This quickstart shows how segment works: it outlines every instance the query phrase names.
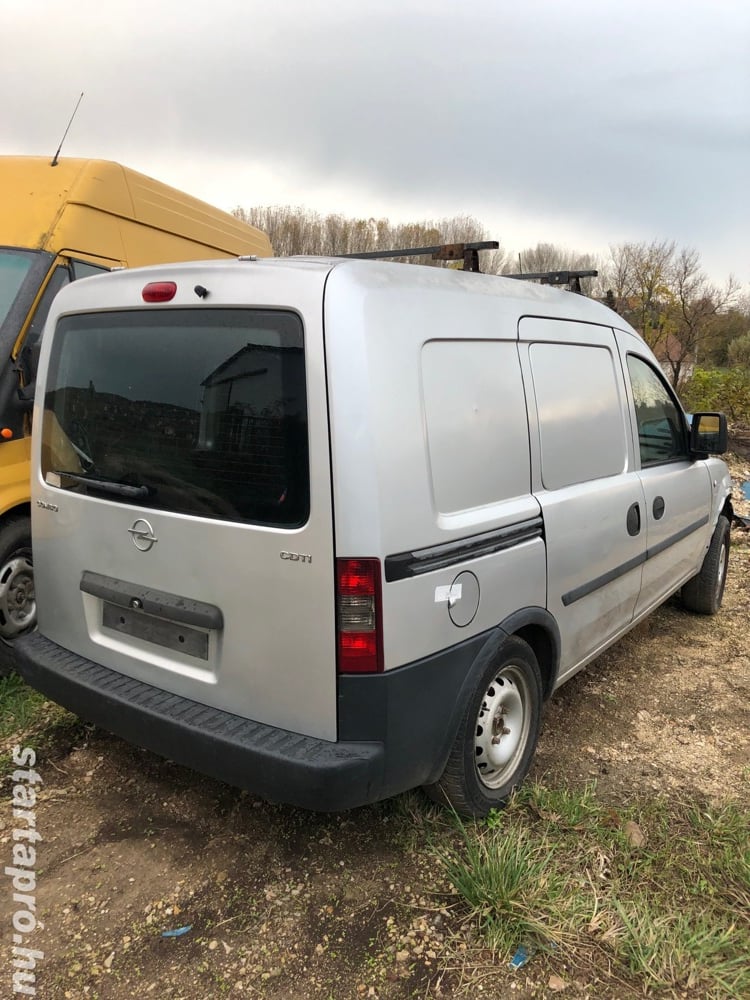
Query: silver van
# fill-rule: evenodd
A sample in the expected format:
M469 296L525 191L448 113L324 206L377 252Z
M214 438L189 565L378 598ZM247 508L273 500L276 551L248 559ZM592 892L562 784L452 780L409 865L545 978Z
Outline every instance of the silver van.
M717 454L726 449L726 422L721 414L685 415L644 341L615 313L581 295L506 278L378 261L295 258L184 264L126 271L76 282L56 297L44 336L34 415L32 505L39 629L18 645L19 670L28 682L83 717L146 748L270 799L323 811L358 806L419 786L464 814L482 815L500 804L525 775L534 752L544 703L554 690L677 590L688 609L712 615L721 603L729 552L730 476Z

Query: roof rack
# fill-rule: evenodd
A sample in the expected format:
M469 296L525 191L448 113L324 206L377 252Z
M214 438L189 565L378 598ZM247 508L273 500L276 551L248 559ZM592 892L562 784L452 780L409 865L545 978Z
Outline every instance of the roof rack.
M480 272L478 250L499 249L499 241L479 241L410 248L340 254L334 255L343 258L374 259L384 259L415 256L431 256L433 260L456 260L463 259L465 271ZM535 280L542 284L559 285L567 285L571 291L582 294L580 279L584 277L598 277L598 270L569 270L507 274L501 276L521 280Z
M425 256L429 255L435 260L456 260L463 259L465 271L480 272L478 250L499 249L499 241L474 242L447 244L425 247L410 248L395 250L383 250L334 255L340 257L366 259L383 259L413 256Z
M582 294L580 279L584 277L598 277L598 271L594 269L587 270L571 270L507 274L502 276L520 280L538 280L541 284L560 285L567 285L571 291Z

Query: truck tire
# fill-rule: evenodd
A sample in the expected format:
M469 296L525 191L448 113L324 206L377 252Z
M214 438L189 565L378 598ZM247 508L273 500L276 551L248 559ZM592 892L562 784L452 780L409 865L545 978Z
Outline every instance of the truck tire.
M541 675L535 654L527 643L515 636L505 641L480 677L464 712L444 771L437 783L425 787L425 791L435 800L449 805L462 815L480 817L501 806L526 775L532 760L540 730L543 693Z
M7 676L15 667L13 644L18 637L33 630L36 626L36 605L34 585L31 542L31 526L29 517L15 516L6 519L0 527L0 676Z
M730 545L730 525L726 517L720 515L709 546L699 573L682 586L681 601L688 610L702 614L711 615L716 614L721 606L726 579Z

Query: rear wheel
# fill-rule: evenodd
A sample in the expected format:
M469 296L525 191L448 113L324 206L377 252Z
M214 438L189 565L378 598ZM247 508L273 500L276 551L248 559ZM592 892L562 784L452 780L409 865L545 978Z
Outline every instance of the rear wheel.
M425 789L430 796L451 806L463 815L484 816L493 808L499 807L524 778L531 763L539 734L543 696L540 671L533 649L521 639L510 637L482 673L461 721L444 772L437 783Z
M728 519L722 515L719 518L701 569L697 575L682 586L681 599L684 606L693 612L712 615L717 613L721 605L726 581L730 544L730 527Z
M6 520L0 528L0 675L7 675L15 666L13 644L18 637L33 630L36 625L36 608L31 545L31 528L29 518L14 517Z

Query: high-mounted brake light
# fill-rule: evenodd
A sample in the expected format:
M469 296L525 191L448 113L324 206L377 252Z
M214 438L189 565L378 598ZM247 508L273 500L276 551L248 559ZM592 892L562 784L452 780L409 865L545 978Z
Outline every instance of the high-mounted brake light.
M176 283L172 281L158 281L154 282L150 282L142 289L142 297L145 302L154 303L171 301L174 297L176 293L177 287Z
M337 588L337 665L339 673L375 673L383 671L381 585L381 573L379 559L336 559Z

